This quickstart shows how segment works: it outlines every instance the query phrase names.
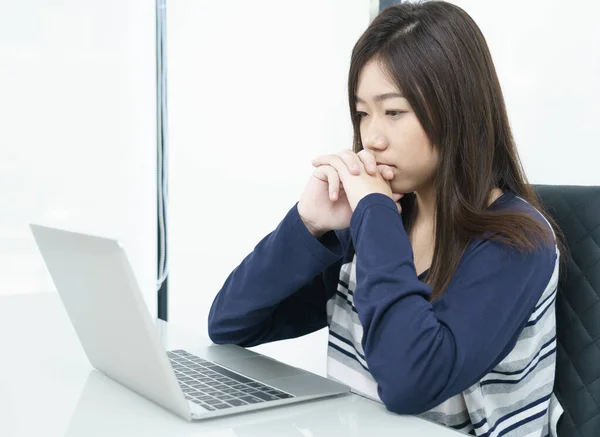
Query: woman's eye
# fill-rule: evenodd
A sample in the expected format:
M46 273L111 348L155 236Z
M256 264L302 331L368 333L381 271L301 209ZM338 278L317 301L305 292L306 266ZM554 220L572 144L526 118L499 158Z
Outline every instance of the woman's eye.
M395 116L399 116L399 115L404 113L404 111L400 111L390 110L385 112L388 115Z
M386 115L389 115L393 117L397 117L406 112L407 111L389 110L387 112L386 110ZM366 112L357 111L356 116L359 120L363 118L369 114L364 113Z

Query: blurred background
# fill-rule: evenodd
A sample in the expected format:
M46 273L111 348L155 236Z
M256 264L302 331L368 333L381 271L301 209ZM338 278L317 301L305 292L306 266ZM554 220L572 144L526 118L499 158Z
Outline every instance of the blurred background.
M82 1L0 0L0 151L0 295L54 292L54 287L27 226L31 221L120 239L126 248L151 315L156 316L158 290L168 291L168 320L204 335L211 302L228 275L266 234L273 230L297 200L312 171L310 160L318 155L351 147L352 135L347 98L347 77L351 48L377 12L393 1L355 0L232 0ZM568 4L552 0L452 1L467 11L480 26L486 38L499 75L516 140L530 183L600 185L598 139L600 135L600 27L596 24L599 5L591 0L573 0ZM254 348L285 362L325 375L326 334L324 330L304 337Z

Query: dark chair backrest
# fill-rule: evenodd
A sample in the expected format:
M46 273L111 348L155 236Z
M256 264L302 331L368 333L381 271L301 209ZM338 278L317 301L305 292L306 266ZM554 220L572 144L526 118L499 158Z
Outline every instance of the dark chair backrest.
M565 279L559 287L556 303L557 331L557 356L555 392L565 411L558 425L558 437L600 437L600 186L567 186L533 185L542 203L565 235L572 259L567 266Z

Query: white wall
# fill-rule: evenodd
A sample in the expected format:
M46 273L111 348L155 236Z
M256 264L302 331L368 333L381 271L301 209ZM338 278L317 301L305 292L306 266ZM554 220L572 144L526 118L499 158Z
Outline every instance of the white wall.
M598 25L599 3L592 0L574 0L567 3L557 0L500 1L462 0L450 0L468 12L481 28L490 48L505 96L510 120L527 175L532 183L600 185L599 159L600 113L600 29Z
M351 147L351 127L348 111L346 84L350 53L354 43L369 21L369 0L306 0L295 2L277 0L205 2L190 0L171 0L167 10L170 153L169 180L170 203L169 244L170 256L169 319L205 332L210 304L231 270L250 252L259 240L273 229L297 200L311 172L310 160L319 154ZM285 342L289 347L266 345L257 349L324 374L326 337L323 331L302 339ZM313 351L313 357L303 357L306 351Z
M310 159L320 154L350 147L351 130L346 99L347 75L351 48L369 23L369 0L252 1L200 2L193 0L172 0L168 6L170 145L170 320L205 332L209 306L229 273L266 233L271 231L297 199L311 172ZM488 39L506 96L510 117L525 166L532 183L571 184L600 184L600 172L596 171L598 154L593 145L600 136L599 84L600 70L600 28L593 24L597 14L585 12L596 7L591 0L570 2L569 9L577 14L565 16L564 4L546 0L525 1L458 1L479 23ZM322 331L304 338L256 348L281 360L325 374L326 333Z
M3 0L0 18L0 152L0 294L52 291L54 287L28 228L31 221L122 239L151 310L155 313L156 245L156 196L155 11L154 2L109 0L101 2L73 0L47 2L42 0Z

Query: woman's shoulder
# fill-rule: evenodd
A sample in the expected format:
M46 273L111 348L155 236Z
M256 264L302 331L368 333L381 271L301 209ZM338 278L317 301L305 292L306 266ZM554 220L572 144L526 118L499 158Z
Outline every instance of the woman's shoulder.
M548 238L541 238L537 236L529 236L534 239L535 247L528 250L519 245L515 245L503 240L492 238L488 235L483 237L473 239L467 248L464 255L465 258L476 257L483 257L488 258L499 264L506 262L510 263L517 259L524 263L528 263L532 267L553 269L559 255L553 228L546 218L536 207L520 196L510 191L507 191L490 206L490 210L496 210L524 212L540 224L548 233Z
M529 263L531 267L553 269L560 256L554 230L544 215L533 205L515 193L506 191L489 209L524 212L540 224L547 234L543 237L538 234L530 235L534 243L534 247L526 248L520 245L510 244L509 242L485 237L473 239L465 251L465 255L478 257L484 255L496 260L500 264L518 259L525 263Z
M476 238L470 242L461 258L455 275L457 284L475 282L491 284L497 283L501 288L512 282L514 286L524 287L526 293L532 293L534 300L538 299L541 292L554 282L558 275L560 260L560 252L555 239L550 241L546 240L536 241L533 247L525 247L513 244L503 240L484 238ZM506 199L507 203L532 214L551 231L550 225L536 208L516 196L511 196L510 200Z
M511 191L504 191L502 195L491 205L490 209L495 210L515 210L529 213L534 218L551 230L551 225L540 211L528 201Z
M552 237L551 247L556 245L556 237L553 228L542 212L529 202L527 200L511 191L506 191L490 206L490 210L494 210L499 211L504 210L508 210L526 213L528 215L540 224L544 228L545 228Z

